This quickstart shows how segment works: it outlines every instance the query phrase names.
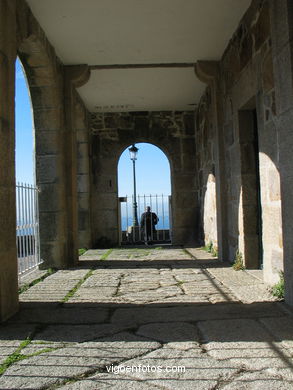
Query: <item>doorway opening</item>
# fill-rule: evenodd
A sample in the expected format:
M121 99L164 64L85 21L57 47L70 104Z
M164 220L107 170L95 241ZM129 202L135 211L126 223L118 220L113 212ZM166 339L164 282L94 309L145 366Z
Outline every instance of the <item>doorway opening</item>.
M244 250L245 268L258 269L263 267L263 252L262 229L262 214L261 191L261 187L259 163L259 140L256 109L244 110L239 112L239 135L240 143L241 165L242 204L243 216L243 232Z
M15 65L16 94L15 95L15 158L16 176L16 237L18 264L18 271L19 279L25 274L35 268L41 263L40 252L39 227L38 194L38 189L36 185L35 168L35 135L33 123L32 106L27 79L21 61L17 57Z
M147 245L158 244L170 244L172 240L172 205L170 171L170 164L165 154L157 147L148 143L138 143L133 145L129 145L120 156L118 167L118 188L119 194L118 198L119 222L119 239L120 245L147 244Z

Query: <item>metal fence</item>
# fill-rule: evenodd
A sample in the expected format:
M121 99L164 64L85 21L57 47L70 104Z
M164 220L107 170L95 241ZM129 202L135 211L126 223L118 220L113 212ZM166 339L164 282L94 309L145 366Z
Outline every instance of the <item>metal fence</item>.
M18 273L19 277L29 271L35 268L42 263L40 256L39 224L38 201L38 188L32 185L21 183L17 183L16 186L16 237L18 261Z
M145 212L147 206L150 206L152 212L156 214L158 218L158 222L154 229L151 229L151 241L156 243L161 242L171 242L172 230L171 200L171 196L161 194L163 195L137 195L137 212L139 225L143 213ZM119 197L120 207L120 242L123 244L130 243L145 242L144 230L139 227L133 227L133 196Z

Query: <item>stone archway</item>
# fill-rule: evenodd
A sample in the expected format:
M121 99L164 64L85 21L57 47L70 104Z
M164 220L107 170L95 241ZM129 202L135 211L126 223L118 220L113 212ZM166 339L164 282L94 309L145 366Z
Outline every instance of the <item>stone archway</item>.
M136 219L139 226L142 216L148 206L158 217L155 229L157 233L153 234L152 239L153 243L172 243L172 193L170 161L162 149L151 143L145 142L140 142L135 144L138 149L138 157L135 163L136 193L136 208L134 208L133 167L133 163L130 158L129 149L134 145L128 145L121 153L117 162L117 171L119 202L120 240L121 245L126 244L133 243L133 240L142 243L144 238L143 229L137 229L135 233L132 227Z
M92 211L92 228L95 242L103 236L114 244L118 242L117 165L121 153L129 144L143 142L151 143L163 150L170 162L173 199L173 243L177 245L191 243L197 241L197 207L195 173L196 168L195 163L194 112L143 112L137 113L97 114L92 114Z
M79 125L80 117L87 117L87 111L82 103L80 110L77 106L78 97L75 88L87 81L89 77L88 67L84 65L76 66L64 66L57 58L53 48L48 41L25 3L21 3L17 10L17 51L26 73L30 91L34 115L34 119L36 150L36 182L40 189L39 200L41 256L44 261L44 267L65 268L75 264L79 258L77 249L78 239L77 177L79 173L77 166L77 129L86 132L85 125ZM79 113L83 110L83 115Z

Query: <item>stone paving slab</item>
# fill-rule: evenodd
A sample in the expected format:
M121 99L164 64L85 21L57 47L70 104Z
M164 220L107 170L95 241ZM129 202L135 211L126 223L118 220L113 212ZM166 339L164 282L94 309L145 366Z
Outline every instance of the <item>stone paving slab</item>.
M143 380L152 384L168 389L211 389L216 387L219 379L229 380L234 375L238 372L238 369L225 362L215 360L201 352L200 348L175 350L167 345L162 348L158 349L147 354L142 357L133 359L127 361L127 365L137 367L141 364L145 367L160 367L161 370L146 372L141 372L128 373L128 376ZM167 372L173 368L171 372ZM181 367L185 369L183 372Z
M293 317L290 318L286 317L281 317L277 318L264 318L260 319L260 321L270 333L271 334L273 335L275 340L277 340L282 343L283 346L289 350L292 356L293 356L293 340L292 336L293 322Z
M92 324L105 322L109 315L109 309L105 307L93 307L92 305L89 307L83 307L82 304L73 307L69 304L65 306L51 306L43 305L40 307L37 305L30 307L32 308L22 310L9 320L10 322L25 323L54 324Z
M83 270L77 269L79 270L62 270L55 273L49 276L44 280L33 286L31 288L20 295L20 302L38 301L41 302L61 302L68 292L75 287L79 280L87 274L88 270L84 269Z
M108 374L101 373L84 380L58 387L58 390L106 390L119 390L123 389L132 390L155 390L162 389L162 386L158 387L150 383L134 378L130 378L126 376L122 375L118 375L111 373L106 373Z
M159 347L158 343L154 341L150 341L142 337L136 336L130 333L124 332L124 333L108 337L95 342L86 342L69 346L47 353L29 358L16 363L8 369L0 379L0 388L5 389L19 389L23 387L27 389L39 389L45 386L61 383L73 376L79 376L111 364L120 361L144 354Z
M224 319L245 318L285 316L281 308L273 304L265 303L259 303L248 305L233 303L229 304L225 303L215 305L211 308L209 305L191 304L180 305L180 304L157 307L152 305L146 307L118 308L114 313L111 320L113 323L134 324L140 324L156 322L175 322L179 321L188 322L196 322L202 320Z
M273 301L261 279L251 274L236 271L197 248L190 255L180 248L165 249L147 248L135 249L89 250L82 258L79 268L59 271L34 286L21 295L20 312L0 328L0 364L16 350L24 339L30 335L29 343L20 352L22 359L11 364L0 378L0 389L91 389L146 389L255 390L293 389L293 313L281 303ZM115 374L112 370L118 365L137 368ZM155 372L139 371L138 367L163 367ZM185 371L166 371L166 365L184 367Z
M229 286L229 288L237 298L243 302L248 303L259 301L277 301L278 299L270 294L269 287L258 278L251 273L244 270L235 271L232 267L226 268L212 267L214 268L207 268L207 271L222 283Z
M29 284L35 280L40 278L44 276L47 272L47 270L40 270L37 268L31 271L24 274L19 277L19 287L21 287L24 285Z
M277 376L273 376L267 372L253 371L255 372L246 372L240 375L236 378L231 383L224 385L220 388L223 390L283 390L292 390L292 383L288 382L285 382L282 378Z
M22 341L34 333L36 327L32 325L23 324L25 325L14 325L10 326L6 325L1 325L0 328L0 366L4 362L6 358L15 352L20 345Z

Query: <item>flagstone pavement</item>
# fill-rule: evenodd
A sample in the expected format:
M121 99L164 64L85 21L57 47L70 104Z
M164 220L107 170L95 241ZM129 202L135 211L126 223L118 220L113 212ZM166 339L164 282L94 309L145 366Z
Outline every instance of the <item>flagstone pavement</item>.
M134 389L151 390L160 389L245 390L293 389L293 315L291 309L271 296L269 289L262 281L261 271L234 271L230 264L222 263L199 248L146 247L139 249L90 250L80 257L79 265L73 269L56 271L20 294L20 311L12 318L0 326L0 389L50 389L75 390Z

